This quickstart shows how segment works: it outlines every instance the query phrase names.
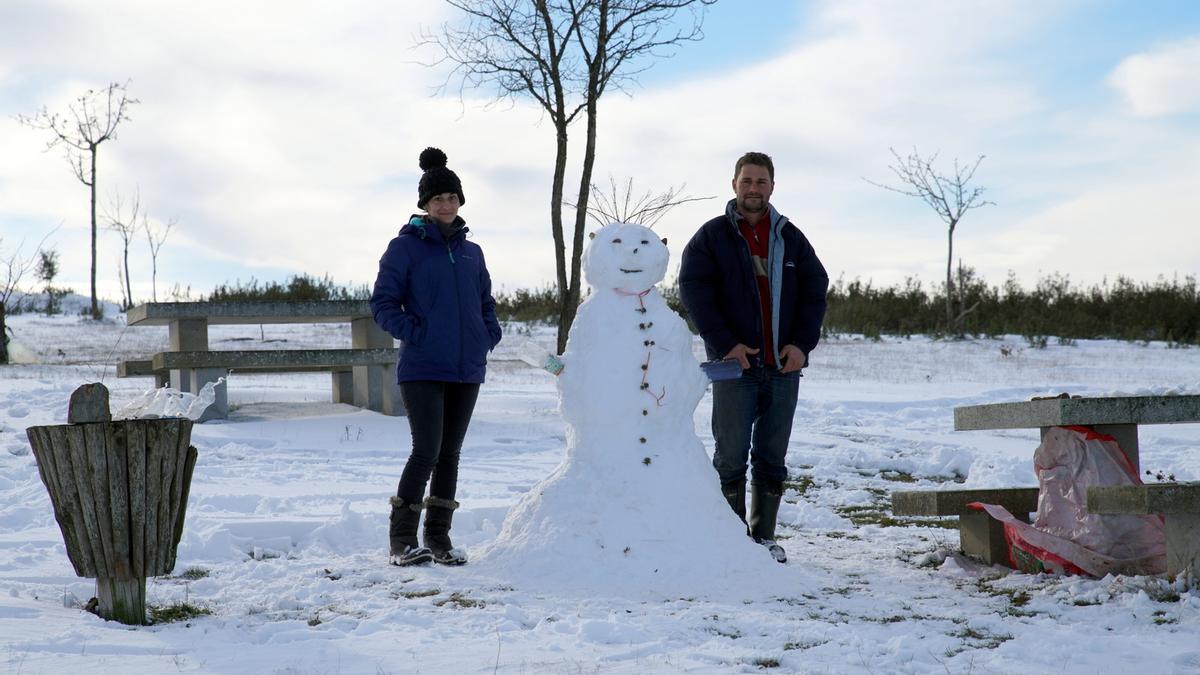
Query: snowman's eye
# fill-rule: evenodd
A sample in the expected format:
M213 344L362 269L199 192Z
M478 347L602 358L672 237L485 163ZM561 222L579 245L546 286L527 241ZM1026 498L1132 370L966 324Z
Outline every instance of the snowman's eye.
M642 245L648 244L648 240L644 239L640 241Z
M612 243L617 244L622 243L620 238L614 238L612 241Z

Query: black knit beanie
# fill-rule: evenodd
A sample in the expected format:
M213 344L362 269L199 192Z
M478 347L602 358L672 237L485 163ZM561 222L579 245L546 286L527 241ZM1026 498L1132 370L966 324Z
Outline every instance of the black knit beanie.
M419 166L424 172L419 182L417 207L423 210L427 202L434 196L443 193L455 193L459 196L459 204L466 204L460 180L454 172L447 168L447 156L442 150L432 147L427 147L419 155Z

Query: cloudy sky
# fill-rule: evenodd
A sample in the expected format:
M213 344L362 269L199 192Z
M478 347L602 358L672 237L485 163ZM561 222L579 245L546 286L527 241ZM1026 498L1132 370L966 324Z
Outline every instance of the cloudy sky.
M721 0L705 16L705 39L654 65L629 92L608 92L601 105L597 178L633 178L641 189L680 187L692 195L718 197L676 209L656 226L677 253L698 225L724 208L734 159L749 148L772 153L778 170L774 204L805 231L832 275L893 283L913 274L930 283L944 275L946 227L920 202L868 184L891 181L889 150L939 152L943 167L986 154L975 178L995 205L970 212L955 234L956 254L994 283L1012 272L1027 286L1051 271L1088 284L1122 274L1141 281L1200 273L1200 5L1190 0L904 0ZM176 284L200 294L225 281L278 280L302 272L355 284L372 282L380 252L415 207L418 152L428 144L442 147L465 185L464 216L486 254L497 290L543 286L555 276L547 205L553 158L553 128L528 101L493 106L488 91L435 95L446 72L419 65L433 55L413 48L419 32L456 16L435 0L316 2L284 0L165 2L158 0L0 0L0 255L49 233L65 268L58 282L87 291L88 197L58 150L45 151L46 134L17 124L15 115L61 110L87 89L129 80L129 93L141 100L113 142L100 147L101 204L138 189L152 221L178 221L159 258L159 292ZM117 298L118 237L101 233L99 282L103 296ZM150 296L149 254L139 238L132 253L134 297Z

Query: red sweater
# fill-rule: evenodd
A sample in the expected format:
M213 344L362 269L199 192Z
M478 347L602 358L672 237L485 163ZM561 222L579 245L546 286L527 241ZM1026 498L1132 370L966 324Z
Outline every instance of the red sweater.
M749 246L752 264L759 292L762 326L762 333L764 337L764 343L759 345L764 362L769 366L775 366L772 330L770 281L767 267L768 255L768 242L770 233L769 210L753 226L743 217L738 220L739 230Z

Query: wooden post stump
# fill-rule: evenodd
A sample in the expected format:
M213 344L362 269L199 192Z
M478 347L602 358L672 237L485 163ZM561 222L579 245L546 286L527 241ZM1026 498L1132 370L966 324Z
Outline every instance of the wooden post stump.
M137 419L50 426L33 426L27 430L42 481L47 487L72 565L79 576L97 579L98 615L128 624L146 624L145 599L146 577L167 574L174 568L197 451L189 445L193 421L185 419Z

